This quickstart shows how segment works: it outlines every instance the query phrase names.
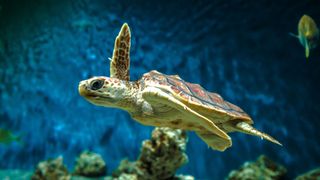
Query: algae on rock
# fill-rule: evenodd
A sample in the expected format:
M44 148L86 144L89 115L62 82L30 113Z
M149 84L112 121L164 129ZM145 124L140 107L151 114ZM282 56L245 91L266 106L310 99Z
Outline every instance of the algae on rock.
M72 177L68 174L68 171L66 167L63 163L63 158L64 157L60 156L55 159L51 159L46 161L39 162L34 173L31 178L33 180L38 180L55 179L64 180L68 180Z
M187 136L186 131L178 129L174 129L163 127L158 127L153 130L151 139L143 141L142 144L141 152L138 158L135 162L130 162L126 159L122 160L117 170L113 172L112 177L106 175L106 164L100 155L92 152L85 151L77 158L74 175L72 178L63 164L63 159L60 155L57 159L40 162L32 178L33 180L52 179L60 179L67 180L75 178L80 179L89 179L93 177L99 177L112 180L151 180L155 179L160 180L164 179L187 180L194 180L193 176L175 175L177 169L189 161L185 153L187 140Z
M312 170L311 170L303 174L302 174L295 178L295 180L320 180L320 167L317 168Z
M253 162L247 162L243 165L237 170L235 170L231 171L226 179L229 180L254 180L258 179L269 180L277 180L283 178L287 171L285 167L281 165L276 163L264 155L262 155L258 157L257 161Z
M97 177L106 176L106 173L107 169L106 164L102 157L98 154L93 152L85 151L84 152L80 154L76 161L75 169L73 174L88 177Z
M140 155L136 162L130 162L127 160L123 160L116 171L114 171L113 176L117 178L121 176L123 173L128 174L135 174L138 179L163 179L174 178L176 170L183 165L188 162L188 158L185 153L187 140L187 135L185 131L178 129L174 129L163 127L158 127L153 130L151 139L143 141ZM184 176L177 176L176 179L183 179Z

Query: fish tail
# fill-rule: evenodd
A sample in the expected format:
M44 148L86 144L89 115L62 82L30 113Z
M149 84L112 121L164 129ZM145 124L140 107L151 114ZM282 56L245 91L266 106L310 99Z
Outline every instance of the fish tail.
M305 53L306 59L310 58L309 57L310 49L308 44L306 42Z

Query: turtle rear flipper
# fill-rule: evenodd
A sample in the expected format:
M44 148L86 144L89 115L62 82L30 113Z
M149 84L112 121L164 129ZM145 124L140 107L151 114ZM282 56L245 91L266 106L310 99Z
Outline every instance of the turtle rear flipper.
M239 122L235 125L234 130L248 134L260 137L263 139L265 139L269 141L279 145L282 146L282 144L278 141L269 135L262 132L261 132L253 127L249 124L245 122Z

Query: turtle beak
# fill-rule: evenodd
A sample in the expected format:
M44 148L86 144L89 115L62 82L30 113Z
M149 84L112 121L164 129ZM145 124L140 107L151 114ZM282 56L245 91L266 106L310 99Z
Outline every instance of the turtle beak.
M88 92L86 88L86 83L87 85L86 81L82 81L79 83L78 90L80 95L83 96L87 96L88 94Z
M79 84L78 88L79 94L87 99L90 98L88 99L96 98L97 96L91 92L90 91L87 87L88 87L88 83L85 79L83 82L82 80Z

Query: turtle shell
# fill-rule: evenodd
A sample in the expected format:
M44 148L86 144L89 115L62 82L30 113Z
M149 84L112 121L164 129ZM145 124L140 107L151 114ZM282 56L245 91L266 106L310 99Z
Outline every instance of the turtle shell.
M142 78L144 86L154 86L172 94L173 96L177 98L189 107L201 114L209 118L216 123L222 123L231 120L238 120L245 121L248 123L253 124L253 122L249 116L242 109L237 106L230 103L224 100L219 94L206 91L205 89L198 84L189 83L184 81L177 75L166 75L154 70L144 74Z

